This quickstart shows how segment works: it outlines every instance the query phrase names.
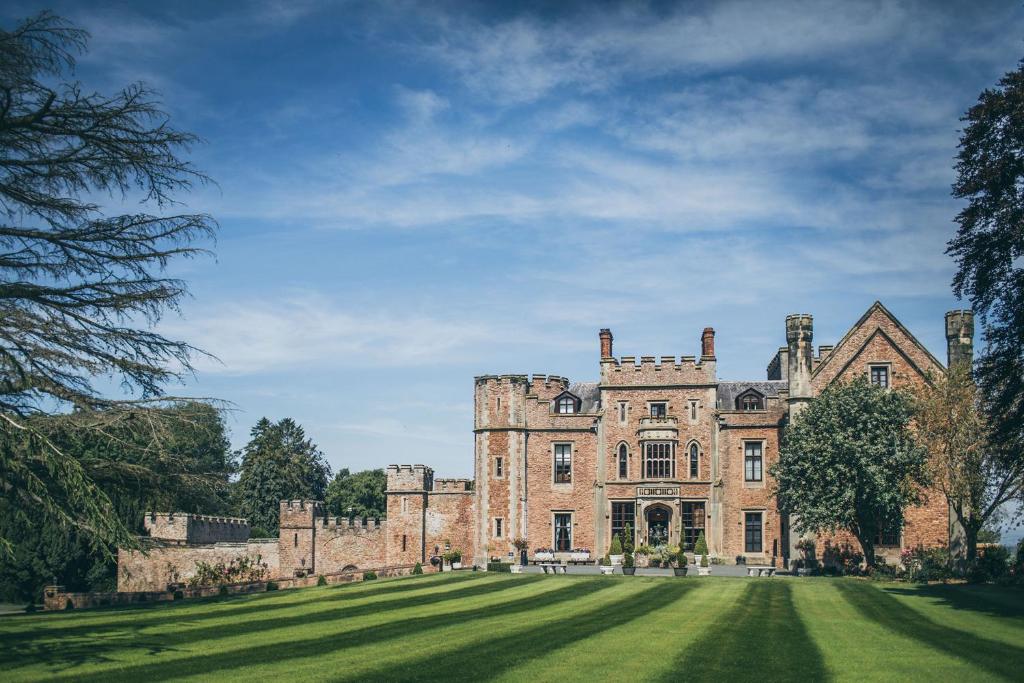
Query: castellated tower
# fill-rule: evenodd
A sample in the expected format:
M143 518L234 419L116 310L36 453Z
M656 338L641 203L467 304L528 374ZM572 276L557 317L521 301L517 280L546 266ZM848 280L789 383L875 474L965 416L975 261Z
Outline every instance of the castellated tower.
M797 415L812 397L811 373L813 366L814 353L813 346L813 317L809 314L794 314L786 316L786 335L788 346L787 373L789 392L789 413L791 419Z
M947 366L951 367L960 363L972 363L973 356L974 314L969 310L955 310L945 313L947 347Z
M280 504L279 547L279 562L281 577L288 577L316 572L315 562L316 532L317 521L325 516L325 510L322 502L310 500L282 500Z
M524 374L475 377L474 408L476 506L475 562L483 564L490 555L503 555L512 549L511 541L519 536L525 536L526 522L526 397L528 393L550 393L552 397L567 388L568 382L560 378L535 378L533 385ZM496 520L501 520L501 537L496 536Z
M429 492L433 487L433 469L422 465L389 465L387 469L387 527L386 550L387 565L423 563L434 549L426 547L424 531Z

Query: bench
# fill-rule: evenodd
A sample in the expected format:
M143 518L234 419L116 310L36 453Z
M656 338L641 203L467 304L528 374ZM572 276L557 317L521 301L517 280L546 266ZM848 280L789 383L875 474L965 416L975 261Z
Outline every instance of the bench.
M543 569L545 574L551 573L552 574L566 574L566 566L560 563L542 562L537 564Z
M771 566L747 566L748 576L752 577L765 576L770 577L774 575L776 568Z

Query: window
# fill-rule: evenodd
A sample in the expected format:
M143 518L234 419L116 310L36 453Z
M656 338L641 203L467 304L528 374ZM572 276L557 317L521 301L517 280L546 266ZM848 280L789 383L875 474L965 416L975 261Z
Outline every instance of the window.
M745 454L744 462L745 470L745 481L750 482L759 482L763 480L763 451L761 442L747 442L744 444Z
M495 460L495 476L499 478L503 477L503 458L498 456Z
M569 552L572 547L572 517L571 513L554 513L554 549L559 552Z
M667 414L667 404L662 402L657 403L650 403L650 417L665 417Z
M901 532L900 525L896 524L883 524L876 535L875 542L876 546L900 546L900 538Z
M699 474L699 449L697 444L692 444L690 447L689 476L693 479L698 478Z
M503 535L503 518L495 518L494 523L494 527L495 531L494 534L496 538L501 538Z
M556 405L556 412L560 414L574 414L576 411L576 400L571 396L564 396L559 398Z
M401 499L401 512L405 514L408 510L408 500L407 496L403 496Z
M645 443L644 460L644 476L648 479L656 479L675 478L675 444L670 442Z
M763 397L756 391L750 390L745 393L740 395L737 399L737 409L744 411L749 411L764 410L764 406Z
M702 502L683 502L681 507L682 513L682 539L685 550L693 550L700 533L705 529L705 504Z
M612 502L611 507L611 529L612 537L618 535L622 537L625 531L626 524L630 526L631 532L634 536L635 541L636 526L635 521L635 503L631 502Z
M628 447L625 443L619 445L618 454L618 478L623 480L628 478Z
M628 404L625 402L621 402L618 404L619 412L619 419L620 423L625 423L627 419L627 408Z
M870 366L870 380L871 384L884 388L889 388L889 366L881 365L879 366Z
M761 553L763 548L762 519L763 512L745 512L745 552L750 553Z
M497 397L497 410L500 414L501 408L501 397Z
M407 548L407 535L403 534L402 537L402 551L405 552Z
M554 483L571 483L571 456L572 444L555 444L554 449Z
M697 421L697 401L690 401L690 417L691 421Z
M294 547L297 547L298 543L298 535L296 532L294 535L294 542L293 540Z

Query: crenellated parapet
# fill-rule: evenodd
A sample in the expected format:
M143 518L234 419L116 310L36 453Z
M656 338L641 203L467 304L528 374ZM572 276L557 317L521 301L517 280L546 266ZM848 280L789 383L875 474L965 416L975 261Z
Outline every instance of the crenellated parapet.
M568 378L556 375L534 374L531 377L529 387L529 394L535 396L541 400L549 400L568 389L570 384Z
M473 492L474 480L465 478L444 478L434 480L433 492L454 493Z
M606 358L601 360L601 384L605 386L648 386L671 385L700 385L713 384L717 381L714 357L703 357L699 360L694 356L641 356L638 363L635 356L623 356L619 358Z
M423 492L430 491L433 487L433 469L423 465L418 464L414 465L389 465L386 469L388 493L399 492Z
M331 517L323 518L320 523L320 527L328 532L338 535L343 535L347 533L354 534L360 534L370 532L383 531L386 527L388 521L377 518L369 518L365 519L356 517L351 518L334 516L336 517Z
M245 542L249 539L250 526L246 519L240 518L182 513L168 513L146 512L144 518L144 527L149 537L158 540L188 544L204 544L224 542Z

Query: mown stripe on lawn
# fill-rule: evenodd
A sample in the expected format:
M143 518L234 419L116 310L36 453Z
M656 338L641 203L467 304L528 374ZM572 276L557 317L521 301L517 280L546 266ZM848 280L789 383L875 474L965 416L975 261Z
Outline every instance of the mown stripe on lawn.
M1024 662L1024 648L1019 647L981 637L966 631L941 625L870 584L862 581L842 581L835 584L838 591L862 616L882 626L897 635L918 641L939 652L951 655L996 675L1013 680L1019 680Z
M603 589L607 584L589 581L549 587L533 582L523 582L518 578L504 582L513 592L517 584L529 590L547 589L542 593L529 595L521 599L498 603L489 602L467 609L458 609L462 601L447 599L453 609L443 612L438 610L426 615L404 618L396 617L396 611L379 614L386 621L345 632L331 631L315 638L289 640L272 627L261 634L266 642L254 646L143 664L108 668L88 673L73 672L78 681L107 681L113 676L151 681L160 681L183 676L201 674L208 676L223 673L229 676L233 670L268 665L278 665L294 660L315 661L332 670L332 677L339 674L330 664L331 656L343 651L364 646L388 647L388 642L419 632L429 632L447 619L457 619L460 624L491 617L501 617L536 609L545 605L562 605ZM474 604L491 596L477 596L466 601ZM347 623L344 611L337 615L340 623Z
M680 653L669 673L662 680L677 680L680 671L688 678L703 680L744 680L753 677L767 681L790 680L824 680L828 675L822 654L808 631L793 603L792 584L788 581L753 580L747 585L733 607L723 615L701 636Z

